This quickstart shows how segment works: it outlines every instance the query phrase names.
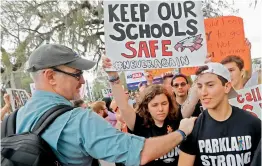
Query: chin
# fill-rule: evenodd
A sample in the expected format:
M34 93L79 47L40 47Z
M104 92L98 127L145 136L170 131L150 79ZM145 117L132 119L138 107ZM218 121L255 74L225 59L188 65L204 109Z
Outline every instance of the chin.
M176 96L180 97L184 97L186 95L184 94L179 94Z
M164 121L165 120L167 116L163 116L165 117L158 117L158 121Z
M73 100L77 100L81 99L81 98L80 94L76 94L73 96Z
M202 103L202 106L206 109L214 109L215 107L215 106L210 104L204 105Z

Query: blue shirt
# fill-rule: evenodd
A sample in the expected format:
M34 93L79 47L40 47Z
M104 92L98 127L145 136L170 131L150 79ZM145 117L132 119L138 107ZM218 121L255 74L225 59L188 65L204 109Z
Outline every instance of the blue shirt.
M88 166L92 164L93 157L110 162L121 162L127 165L136 166L140 164L140 153L144 145L144 138L129 134L122 133L114 128L105 120L91 110L84 109L79 107L65 113L61 115L46 129L42 135L43 140L47 141L60 161L65 165L83 165ZM30 131L41 116L48 110L56 105L63 104L72 105L70 102L60 95L50 92L37 90L22 108L18 112L17 117L16 132L19 133Z

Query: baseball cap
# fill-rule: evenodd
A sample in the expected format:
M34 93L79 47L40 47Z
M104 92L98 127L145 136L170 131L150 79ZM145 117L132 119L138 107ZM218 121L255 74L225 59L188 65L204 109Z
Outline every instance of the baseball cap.
M229 70L223 65L220 63L212 62L210 62L205 65L208 66L208 69L201 72L201 74L208 73L210 73L215 74L224 78L229 82L231 82L231 78ZM228 95L229 99L237 97L238 93L235 91L233 87L232 87Z
M74 68L80 70L88 70L94 67L96 63L92 61L90 61L86 59L81 58L78 54L68 47L58 44L46 44L39 47L35 50L32 53L29 58L27 71L30 72L34 72L38 70L39 70L56 66L63 65Z

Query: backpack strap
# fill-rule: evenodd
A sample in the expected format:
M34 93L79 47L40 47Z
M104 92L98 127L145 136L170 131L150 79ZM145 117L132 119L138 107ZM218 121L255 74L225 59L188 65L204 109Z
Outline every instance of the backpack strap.
M1 139L8 136L12 135L16 133L16 118L18 110L18 109L16 110L12 113L6 117L4 119L2 123L1 124Z
M66 112L75 108L69 105L58 105L45 112L37 122L34 127L32 131L33 133L37 135L41 135L44 130L54 121L57 117Z

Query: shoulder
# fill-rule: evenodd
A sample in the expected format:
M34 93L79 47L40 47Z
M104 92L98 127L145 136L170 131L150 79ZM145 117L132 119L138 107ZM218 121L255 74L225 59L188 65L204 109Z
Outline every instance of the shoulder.
M252 129L252 131L261 132L261 120L257 117L253 115L248 111L246 111L237 107L233 107L232 105L232 109L234 112L233 111L234 115L234 119L233 122L238 124L242 124L240 125L244 127L242 128L247 128L251 131Z
M237 120L251 121L255 123L261 123L261 120L253 115L252 114L251 112L244 110L234 106L232 106L233 113L234 113L237 118L240 118Z
M100 118L100 116L98 115L90 109L86 109L79 107L78 108L74 108L72 111L72 113L70 119L73 120L81 121L83 120L85 121L91 118L93 119Z
M208 110L206 110L202 112L197 118L195 122L193 130L191 135L196 135L197 134L201 127L205 126L205 124L204 124L206 121L208 112L206 111Z

